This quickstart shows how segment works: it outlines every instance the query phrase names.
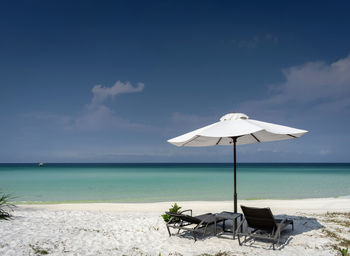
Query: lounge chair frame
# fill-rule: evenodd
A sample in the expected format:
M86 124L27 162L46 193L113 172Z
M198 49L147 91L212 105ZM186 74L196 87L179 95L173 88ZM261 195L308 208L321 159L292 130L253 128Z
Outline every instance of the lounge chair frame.
M261 208L249 207L241 206L242 210L244 214L244 219L238 226L236 230L236 234L240 245L247 241L247 237L252 238L264 239L271 241L273 246L273 250L275 250L275 244L279 244L282 230L289 225L292 225L292 232L294 229L294 225L293 220L285 218L283 219L275 219L270 209L271 208ZM242 243L239 237L244 236L244 240ZM241 228L245 226L244 223L248 223L247 224L243 232ZM264 233L255 233L258 231L262 231ZM250 227L253 230L248 231Z
M197 240L197 233L202 233L202 238L206 233L207 229L209 225L217 223L216 222L216 218L214 214L210 213L205 214L197 216L192 216L192 211L193 210L189 209L177 213L173 213L167 212L165 213L171 216L170 220L166 223L167 231L168 229L169 236L171 236L170 228L178 229L177 235L180 231L181 230L191 231L196 242ZM190 212L190 215L184 214L182 214L186 212Z

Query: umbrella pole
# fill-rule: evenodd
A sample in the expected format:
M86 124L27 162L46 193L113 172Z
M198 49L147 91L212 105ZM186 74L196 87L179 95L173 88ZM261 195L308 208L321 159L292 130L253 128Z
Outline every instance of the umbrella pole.
M233 137L232 140L233 138L233 153L234 169L234 213L237 213L237 193L236 186L237 188L236 175L236 147L237 137Z

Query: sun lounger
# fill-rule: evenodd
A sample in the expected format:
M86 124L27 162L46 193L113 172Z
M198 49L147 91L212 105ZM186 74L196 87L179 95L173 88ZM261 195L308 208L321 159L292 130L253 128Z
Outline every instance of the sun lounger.
M265 239L271 241L273 245L273 249L275 249L275 244L279 243L281 231L288 225L292 225L292 230L294 230L294 225L293 220L289 219L275 219L270 209L271 208L260 208L241 206L244 215L244 219L237 228L236 234L237 234L239 245L243 245L240 240L240 236L244 236L245 238L243 242L245 242L247 237ZM239 230L245 221L247 224L245 231L241 232Z
M207 229L209 225L217 223L216 222L216 218L214 214L208 213L202 215L196 216L192 216L192 210L184 210L186 211L182 211L179 213L173 213L167 212L165 213L171 216L171 217L167 224L166 224L169 235L170 237L171 235L170 228L178 229L178 233L182 230L186 230L192 232L195 240L196 242L197 238L196 233L202 233L202 235L206 234ZM184 214L183 213L188 211L189 213L190 211L190 215Z

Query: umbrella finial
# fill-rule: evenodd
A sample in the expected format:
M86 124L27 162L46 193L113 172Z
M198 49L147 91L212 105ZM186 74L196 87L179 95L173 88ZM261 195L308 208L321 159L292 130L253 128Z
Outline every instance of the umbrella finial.
M232 112L234 113L230 113L225 115L220 118L220 121L232 120L236 120L241 119L245 120L249 118L248 116L242 113L238 113Z

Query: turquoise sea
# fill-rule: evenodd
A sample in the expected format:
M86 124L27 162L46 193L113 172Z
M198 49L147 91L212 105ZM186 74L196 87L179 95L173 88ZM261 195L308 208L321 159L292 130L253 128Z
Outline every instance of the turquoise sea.
M0 190L16 197L14 201L19 202L147 202L193 200L232 200L233 188L233 175L232 164L226 164L47 164L43 167L39 167L38 164L0 164ZM238 183L238 199L289 199L350 196L350 164L265 164L239 164L237 173Z

